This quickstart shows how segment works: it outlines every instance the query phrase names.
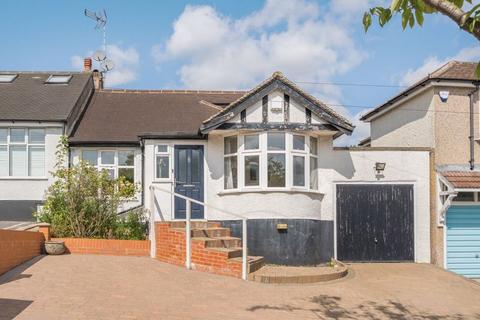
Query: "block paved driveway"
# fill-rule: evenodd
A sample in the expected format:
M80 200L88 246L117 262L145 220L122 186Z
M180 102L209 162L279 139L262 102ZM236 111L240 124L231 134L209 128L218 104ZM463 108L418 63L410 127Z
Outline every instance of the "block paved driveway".
M22 265L17 272L0 277L0 319L235 319L435 319L480 319L480 285L429 265L411 264L360 264L351 266L353 271L347 278L328 283L312 285L268 285L187 270L146 258L80 255L45 256L29 264Z

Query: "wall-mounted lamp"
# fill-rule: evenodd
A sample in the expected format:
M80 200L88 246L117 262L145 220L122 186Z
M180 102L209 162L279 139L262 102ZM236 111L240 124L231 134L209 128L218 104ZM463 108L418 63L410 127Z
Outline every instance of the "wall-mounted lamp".
M375 165L375 169L377 172L377 174L381 174L385 169L386 165L387 164L383 162L376 162Z

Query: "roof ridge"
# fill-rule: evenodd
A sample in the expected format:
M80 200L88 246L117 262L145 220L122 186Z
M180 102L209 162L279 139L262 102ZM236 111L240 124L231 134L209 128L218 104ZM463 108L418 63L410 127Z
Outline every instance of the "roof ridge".
M161 94L165 93L184 94L239 94L243 94L247 91L233 90L202 90L180 89L101 89L96 92L109 93L128 93Z

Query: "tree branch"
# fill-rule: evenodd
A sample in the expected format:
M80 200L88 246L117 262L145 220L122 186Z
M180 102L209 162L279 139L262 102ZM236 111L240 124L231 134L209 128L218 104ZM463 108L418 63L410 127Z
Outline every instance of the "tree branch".
M467 16L467 12L466 12L459 8L451 2L446 0L424 0L425 4L429 6L434 8L443 14L447 16L457 23L460 28L466 31L471 34L479 40L480 40L480 25L475 27L472 32L469 28Z

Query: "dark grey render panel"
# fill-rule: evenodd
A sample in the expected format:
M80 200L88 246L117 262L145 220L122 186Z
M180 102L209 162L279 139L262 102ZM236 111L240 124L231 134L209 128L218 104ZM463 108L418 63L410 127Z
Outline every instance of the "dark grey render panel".
M0 200L0 221L36 221L32 214L37 211L37 205L41 205L43 201L35 200Z
M337 213L337 256L339 260L348 261L412 261L414 257L414 202L413 185L401 184L358 184L352 185L342 184L337 186Z
M305 219L252 219L247 222L248 240L248 254L255 256L263 256L267 263L298 266L305 265L316 265L327 261L331 259L334 253L333 238L333 221L329 221ZM242 237L242 221L236 220L230 220L226 221L220 221L224 227L230 227L232 231L232 236L238 237ZM277 224L282 224L284 223L288 224L288 229L284 231L277 230Z

